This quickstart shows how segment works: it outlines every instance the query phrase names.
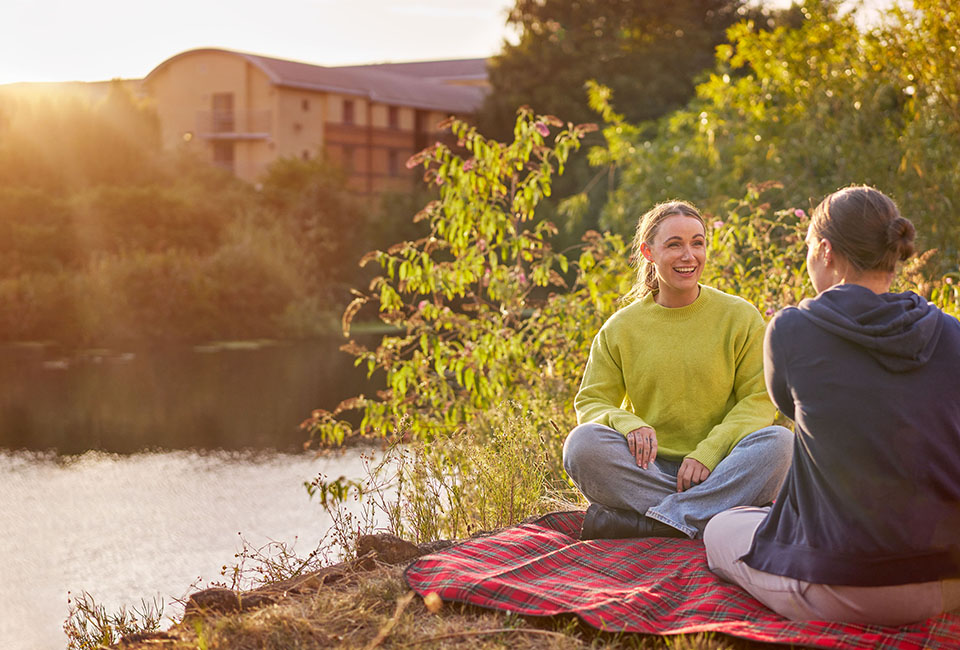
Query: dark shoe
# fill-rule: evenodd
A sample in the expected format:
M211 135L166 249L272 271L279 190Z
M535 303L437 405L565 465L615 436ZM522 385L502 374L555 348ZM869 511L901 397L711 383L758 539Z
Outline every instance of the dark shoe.
M602 539L640 538L645 537L677 537L684 538L688 537L685 533L659 521L645 516L631 510L623 510L609 507L598 504L591 504L585 513L580 540Z

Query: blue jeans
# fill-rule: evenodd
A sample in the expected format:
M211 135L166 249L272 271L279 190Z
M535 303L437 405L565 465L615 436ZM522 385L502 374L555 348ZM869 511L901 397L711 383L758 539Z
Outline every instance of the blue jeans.
M741 505L767 505L776 497L791 463L794 434L780 426L765 427L744 437L714 469L704 482L677 493L676 478L681 463L657 457L647 470L639 467L630 452L625 436L604 425L588 423L575 427L565 442L563 452L564 470L589 501L610 507L635 511L674 527L693 538L699 537L711 517L727 509Z

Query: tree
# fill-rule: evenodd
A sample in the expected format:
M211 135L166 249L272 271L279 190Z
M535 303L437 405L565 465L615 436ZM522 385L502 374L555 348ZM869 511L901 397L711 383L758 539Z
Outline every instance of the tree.
M808 0L802 8L804 21L763 32L750 23L737 24L729 32L730 44L718 47L716 68L698 88L697 95L686 107L662 119L655 127L634 124L611 108L609 92L596 88L593 99L611 123L604 132L610 147L592 152L595 164L617 166L622 179L616 197L608 206L601 223L624 233L630 229L643 205L681 195L712 211L721 211L728 200L741 196L745 185L773 180L782 186L776 202L808 208L831 191L854 182L873 184L897 199L904 214L914 220L926 245L940 247L945 254L957 250L960 230L953 208L960 200L956 182L960 152L957 136L958 106L956 47L960 34L954 10L940 0L920 0L914 12L895 11L887 27L862 30L853 13L839 14L835 3L825 0Z
M518 0L507 21L519 31L519 43L505 45L503 51L492 59L489 68L491 91L477 119L481 129L499 138L510 131L517 107L529 104L535 111L553 114L575 123L593 121L597 116L588 108L583 85L591 79L613 89L624 109L626 120L634 122L655 118L683 105L693 94L695 75L712 66L714 48L725 41L725 31L737 18L743 0L681 0L673 2L658 0Z
M0 186L34 187L58 194L97 184L151 184L162 173L159 126L156 114L144 100L139 99L120 81L112 81L103 98L98 100L81 92L62 89L9 88L0 93Z
M319 158L307 160L292 157L279 159L270 166L263 178L260 192L262 205L267 209L267 218L280 220L297 242L297 252L301 276L308 280L311 292L320 293L329 299L334 292L344 305L349 299L345 287L353 284L356 277L357 262L366 250L363 240L364 208L362 201L346 189L346 177L342 169Z
M653 119L683 105L693 95L695 76L712 65L714 48L725 40L725 29L739 18L743 0L680 0L672 2L657 0L517 0L507 22L519 31L519 42L505 45L502 52L491 60L488 71L492 90L475 118L481 131L497 139L509 138L518 106L530 106L536 113L553 114L572 124L597 121L598 115L588 107L585 84L591 78L614 90L629 122ZM596 227L599 211L616 182L614 174L588 167L585 157L572 161L565 176L557 180L553 199L546 201L540 210L543 217L560 224L560 247L576 244L584 231ZM584 140L586 146L601 145L604 139L596 133ZM563 209L560 201L572 196L577 197Z

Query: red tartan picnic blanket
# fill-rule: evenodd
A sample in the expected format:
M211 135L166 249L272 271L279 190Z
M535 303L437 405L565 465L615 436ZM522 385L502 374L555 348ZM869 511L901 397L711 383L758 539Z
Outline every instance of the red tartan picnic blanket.
M663 538L579 541L583 511L551 513L534 522L519 525L485 537L474 538L440 552L421 557L404 571L408 585L423 597L433 591L443 599L532 616L574 614L593 627L606 631L664 635L715 632L756 641L823 648L946 650L960 648L960 617L944 614L921 623L898 627L855 625L824 622L792 622L777 615L740 588L720 580L708 569L701 540Z

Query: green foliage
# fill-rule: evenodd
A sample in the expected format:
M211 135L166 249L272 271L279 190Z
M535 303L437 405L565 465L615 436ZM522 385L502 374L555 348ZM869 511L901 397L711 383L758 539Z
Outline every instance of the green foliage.
M172 249L205 253L215 250L221 242L224 230L242 199L237 193L213 196L195 184L180 183L172 186L122 186L112 185L92 187L70 197L71 219L69 224L77 249L75 259L86 261L100 254L128 253L133 251L158 252Z
M36 188L12 187L0 187L0 273L8 278L23 273L50 273L78 265L81 253L78 249L71 225L70 208L66 201Z
M129 610L122 606L118 611L110 613L87 592L82 592L80 596L68 598L69 613L63 627L68 640L67 650L95 650L118 643L123 637L137 633L155 631L159 629L163 608L162 600L141 601L140 605Z
M551 179L577 147L586 127L565 128L554 118L537 118L523 110L516 123L514 140L509 145L486 139L462 121L451 124L464 156L439 143L411 161L424 166L426 181L437 188L440 196L416 216L429 224L429 236L369 254L367 261L378 261L383 274L372 281L369 292L359 293L344 315L345 329L365 303L376 305L381 321L399 333L385 337L374 351L352 342L347 348L370 372L383 371L387 388L377 398L363 397L342 406L364 410L359 433L381 437L395 431L402 417L411 416L410 435L424 440L465 425L477 433L490 432L489 412L506 399L513 399L525 407L538 403L538 427L546 433L551 418L570 424L571 366L580 366L586 359L568 352L583 349L603 316L612 312L624 262L622 240L591 234L577 263L552 250L547 239L555 230L550 223L533 219L535 206L551 192ZM315 434L322 442L341 442L347 428L332 414L320 411L313 420ZM571 289L562 274L575 278ZM551 293L551 287L570 291Z
M711 211L719 211L748 184L775 180L783 185L781 205L809 208L831 191L854 182L875 185L897 199L904 214L915 222L926 246L940 247L947 259L956 254L960 228L952 208L957 204L958 138L948 136L956 131L960 112L955 53L960 27L949 4L932 0L916 3L917 11L892 13L898 19L883 27L865 31L858 27L853 13L839 16L832 1L810 0L803 5L803 22L763 32L747 21L728 31L729 45L718 47L716 69L697 89L697 96L689 105L655 124L633 125L610 109L610 92L594 87L592 101L611 122L604 132L610 147L591 151L592 162L599 166L617 165L621 178L619 190L604 212L603 224L622 232L631 227L643 206L680 195Z
M364 222L363 242L366 246L364 253L371 250L385 249L398 242L418 239L428 234L430 225L423 221L414 222L411 217L427 204L438 197L437 188L420 185L408 192L387 192L380 197L376 209L368 213Z
M737 19L742 0L682 1L666 3L654 0L517 0L507 22L520 33L517 44L505 43L503 51L491 60L489 70L491 92L477 118L480 128L498 137L508 136L517 106L530 105L539 112L561 115L570 120L584 122L593 119L581 90L590 78L613 88L622 101L630 121L653 119L683 105L694 93L693 77L712 64L714 47L725 40L725 30Z
M904 126L901 132L898 151L901 155L896 178L899 182L895 190L905 213L923 230L928 246L939 248L952 263L939 266L955 269L960 260L960 221L956 216L960 198L960 112L960 62L956 53L960 43L960 14L955 4L944 0L913 0L913 12L892 8L893 21L877 33L877 53L873 58L875 68L886 64L894 69L900 82L904 114Z
M805 266L806 249L804 241L809 219L805 211L797 208L774 209L771 202L782 196L782 185L778 183L767 183L760 186L748 186L746 197L729 201L725 208L725 217L708 223L709 233L706 268L701 279L703 283L748 300L768 317L784 306L795 305L802 299L812 293Z
M307 160L296 158L285 158L277 161L268 169L262 181L260 190L261 204L273 218L279 218L295 240L300 254L298 263L300 276L310 282L312 290L329 292L353 279L354 270L366 244L363 239L364 206L358 198L345 191L346 177L342 170L318 158Z
M518 34L517 43L505 43L501 52L489 61L488 72L491 89L475 118L479 130L497 139L510 138L517 107L527 105L538 113L553 114L576 124L596 120L584 92L585 83L593 79L615 90L628 122L654 119L682 106L693 96L695 77L712 66L714 47L726 41L725 30L744 13L756 13L739 0L683 0L665 3L658 0L517 0L507 19ZM584 158L572 161L566 174L554 182L554 197L539 206L542 218L555 220L559 227L558 249L577 244L584 231L597 228L599 212L618 180L612 166L591 170ZM602 146L603 138L597 133L584 139L587 146ZM572 199L565 207L562 200Z
M931 301L938 305L942 309L960 320L960 271L952 271L944 277L942 282L931 288Z
M92 100L78 94L32 94L26 91L0 93L0 282L0 340L53 340L69 345L121 345L144 340L200 341L209 339L308 336L336 328L336 315L349 299L346 287L356 276L364 208L345 188L338 170L316 161L281 160L268 170L259 191L224 173L180 153L159 152L155 115L115 83L103 100Z

